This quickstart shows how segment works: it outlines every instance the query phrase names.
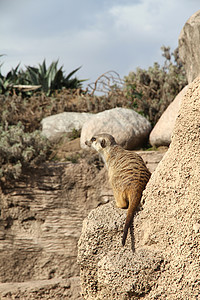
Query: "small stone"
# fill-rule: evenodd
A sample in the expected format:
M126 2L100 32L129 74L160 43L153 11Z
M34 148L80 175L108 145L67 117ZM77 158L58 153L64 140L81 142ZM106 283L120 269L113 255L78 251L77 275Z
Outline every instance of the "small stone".
M194 233L199 233L200 231L200 224L199 223L195 223L194 225L193 223L193 230L196 232Z

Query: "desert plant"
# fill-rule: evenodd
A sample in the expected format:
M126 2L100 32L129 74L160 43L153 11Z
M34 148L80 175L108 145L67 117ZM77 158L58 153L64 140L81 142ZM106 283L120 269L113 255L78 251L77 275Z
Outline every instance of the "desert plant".
M57 90L61 90L63 88L72 89L76 89L81 88L83 80L80 80L73 76L81 67L77 68L71 72L66 76L65 76L62 65L59 69L58 66L58 60L51 63L49 67L46 66L46 61L44 60L42 64L37 67L27 66L25 70L19 68L19 63L17 67L8 72L6 76L2 75L1 69L2 63L0 66L0 94L7 94L5 95L13 94L13 86L16 88L17 85L25 85L38 86L43 93L48 96ZM36 91L32 90L23 91L22 95L27 96L31 95ZM18 92L17 88L14 93Z
M47 159L50 154L50 145L48 141L43 137L39 131L35 131L32 133L24 133L24 127L20 122L16 125L12 126L0 126L0 182L19 178L24 168L37 165L43 162Z
M161 49L165 58L164 66L160 66L158 63L154 63L154 67L150 67L146 70L139 68L137 68L136 72L130 72L128 76L125 76L124 91L127 98L132 104L134 109L148 118L150 122L154 125L167 107L175 97L187 83L185 71L179 57L177 48L173 53L170 53L170 47L163 46ZM174 62L172 59L174 56Z
M64 87L70 89L76 89L80 87L81 87L81 81L76 78L71 78L80 68L80 67L76 69L71 72L66 76L65 77L62 69L63 67L58 68L58 61L54 62L53 61L47 69L45 59L42 64L39 64L39 67L34 67L28 66L26 72L27 76L26 79L28 83L28 84L37 85L41 85L41 89L46 95L50 95L53 91L57 90L61 90Z
M18 77L19 63L15 68L8 72L6 76L3 76L0 70L0 94L4 94L8 95L11 91L13 87L13 85L18 84L20 83L19 76Z

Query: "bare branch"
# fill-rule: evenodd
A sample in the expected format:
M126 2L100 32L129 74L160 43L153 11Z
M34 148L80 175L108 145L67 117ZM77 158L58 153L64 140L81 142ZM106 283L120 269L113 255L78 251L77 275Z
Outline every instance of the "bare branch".
M88 85L88 89L89 91L91 90L90 94L92 95L90 96L94 95L95 91L97 92L106 93L108 94L110 92L114 90L112 89L122 89L124 82L125 81L121 79L119 75L116 71L111 70L109 71L108 71L99 76L96 81Z

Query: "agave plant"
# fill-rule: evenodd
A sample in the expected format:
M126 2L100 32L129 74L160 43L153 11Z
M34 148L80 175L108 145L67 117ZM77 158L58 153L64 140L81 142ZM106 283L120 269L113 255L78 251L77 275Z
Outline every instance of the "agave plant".
M76 69L71 72L65 77L63 71L63 67L61 66L58 70L58 60L54 62L52 62L50 66L47 68L46 63L45 59L42 64L39 64L39 67L35 67L27 66L26 75L26 79L29 84L34 85L41 85L41 89L48 97L53 91L62 89L64 87L72 89L76 89L81 86L81 80L79 80L75 77L76 78L71 78L80 68L80 67Z
M58 61L52 62L48 68L47 68L45 59L42 64L37 67L27 66L25 70L19 69L19 63L17 67L8 72L6 76L2 76L1 69L2 64L0 64L0 94L8 94L13 91L13 86L18 85L31 85L32 87L37 86L41 86L40 90L48 96L56 90L60 90L64 87L68 89L76 89L81 87L83 80L79 80L73 76L80 68L80 67L76 69L71 72L66 76L64 74L62 65L59 69L58 66ZM27 94L33 94L30 92Z
M8 72L6 76L5 75L4 77L0 71L0 93L3 94L10 94L8 93L12 90L12 86L16 84L19 84L19 78L18 74L19 64L15 68ZM1 63L0 68L2 65Z

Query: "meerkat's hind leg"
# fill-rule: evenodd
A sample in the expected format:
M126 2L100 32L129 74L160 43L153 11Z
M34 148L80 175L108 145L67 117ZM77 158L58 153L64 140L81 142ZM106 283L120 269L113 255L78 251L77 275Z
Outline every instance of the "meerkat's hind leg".
M127 199L126 194L123 190L122 192L116 191L118 192L114 193L114 197L116 201L116 206L119 208L125 209L128 208L129 204L128 197Z

